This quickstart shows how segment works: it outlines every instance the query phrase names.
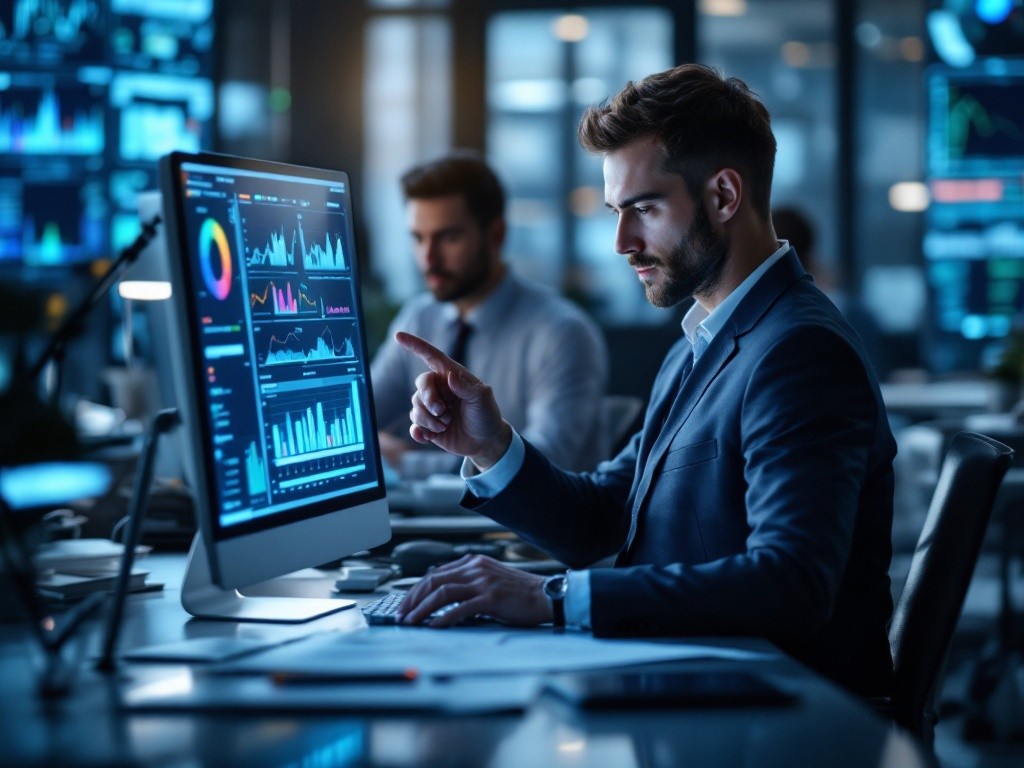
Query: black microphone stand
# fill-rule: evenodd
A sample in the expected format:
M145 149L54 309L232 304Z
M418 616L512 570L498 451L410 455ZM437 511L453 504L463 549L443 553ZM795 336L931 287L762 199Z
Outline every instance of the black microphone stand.
M102 276L96 282L87 296L63 321L51 337L49 342L43 352L27 373L28 380L33 381L37 379L51 359L56 366L56 376L51 393L51 405L58 405L62 386L63 364L67 345L81 330L85 319L95 305L105 296L112 286L156 236L161 217L156 214L151 220L143 224L140 233L132 243L124 248Z
M77 629L94 610L102 605L104 595L100 593L91 595L69 612L64 621L59 624L50 616L36 588L34 565L15 528L12 512L4 500L0 497L0 552L8 563L13 585L32 626L33 633L46 654L46 666L40 684L40 692L45 696L59 696L67 693L73 671L64 658L61 649ZM89 293L63 321L51 337L44 351L30 368L12 382L12 388L33 386L49 362L53 361L57 367L56 378L51 394L51 406L59 405L63 362L67 344L79 333L88 314L156 236L161 217L157 215L142 225L140 233L132 243L123 249L106 271L95 283ZM155 418L130 506L132 519L140 519L151 479L153 455L157 436L178 422L177 412L172 409L161 413ZM115 639L127 583L126 568L130 575L132 557L139 533L133 529L134 540L123 558L118 588L119 599L109 627ZM112 654L114 641L107 640Z
M116 650L135 553L141 534L141 525L145 510L145 502L148 497L157 445L161 435L180 423L178 411L174 408L161 410L153 419L143 447L141 464L137 472L129 509L123 544L124 550L122 555L118 577L109 612L102 656L97 664L97 669L107 673L116 670Z
M68 690L74 669L66 661L61 651L67 641L90 614L103 603L103 594L97 593L90 595L74 608L58 623L46 607L36 588L35 577L35 568L23 541L23 536L16 528L13 513L5 501L0 497L0 550L7 562L12 585L27 616L32 632L45 654L45 665L39 683L39 691L43 697L57 697L65 694Z

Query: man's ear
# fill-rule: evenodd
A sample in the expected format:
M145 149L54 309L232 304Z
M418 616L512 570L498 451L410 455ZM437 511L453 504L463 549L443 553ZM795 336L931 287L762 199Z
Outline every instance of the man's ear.
M742 178L736 170L729 168L723 168L712 175L708 180L705 186L705 203L710 221L724 223L732 219L738 211L743 198L744 191Z

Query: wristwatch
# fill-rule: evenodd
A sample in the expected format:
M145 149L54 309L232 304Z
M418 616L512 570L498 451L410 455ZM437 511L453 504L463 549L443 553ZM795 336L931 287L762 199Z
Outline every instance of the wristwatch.
M568 579L566 574L557 574L548 577L543 583L543 591L551 601L553 612L553 624L556 632L564 631L566 623L564 602L568 587Z

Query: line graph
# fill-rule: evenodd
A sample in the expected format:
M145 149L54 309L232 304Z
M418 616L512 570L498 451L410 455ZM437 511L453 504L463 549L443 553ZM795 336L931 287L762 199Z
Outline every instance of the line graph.
M967 93L951 87L950 98L949 126L947 136L949 152L952 157L963 157L967 155L1001 156L1011 154L1018 156L1024 154L1024 112L1019 99L1012 104L1008 99L1004 101L1003 89L996 86L977 86Z
M100 0L13 0L5 0L0 6L0 56L8 61L38 61L40 56L50 63L85 62L102 59L104 47L104 11Z
M351 319L352 307L351 281L346 278L316 278L308 280L279 277L261 279L257 276L251 282L249 301L254 318L261 319L276 317L299 317L303 318L320 317L326 319Z
M259 354L259 362L265 366L313 362L340 362L354 359L355 351L351 338L347 337L336 340L333 332L330 326L325 326L322 330L310 338L302 326L283 334L278 331L271 335L265 352Z
M0 109L0 152L30 155L42 155L58 153L76 155L92 155L102 152L105 142L102 105L92 93L85 89L68 88L59 93L52 88L35 92L29 89L14 90L4 104L11 103L10 107Z
M98 4L93 0L72 0L61 3L56 0L17 0L14 4L11 28L6 30L0 22L0 39L7 37L17 40L25 40L35 37L51 37L63 43L74 41L80 34L83 28L97 21L99 14Z
M250 293L250 305L255 315L269 314L275 316L291 316L303 314L320 314L319 302L312 296L308 287L300 282L294 290L291 281L285 282L281 288L275 281L268 281L264 286L261 292Z
M342 236L344 222L342 214L300 212L295 214L294 223L277 220L268 226L268 213L255 211L247 216L244 228L246 241L247 267L293 268L300 265L308 272L346 271L348 267ZM307 236L307 232L317 232L315 236ZM273 208L274 214L279 213L279 209Z

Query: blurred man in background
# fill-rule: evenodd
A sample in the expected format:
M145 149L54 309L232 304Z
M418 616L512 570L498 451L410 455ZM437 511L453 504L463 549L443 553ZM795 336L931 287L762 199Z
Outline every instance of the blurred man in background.
M609 369L605 344L599 329L579 308L550 290L514 274L501 256L506 237L505 192L491 168L475 154L462 151L411 169L401 178L415 258L428 291L407 301L393 322L387 340L373 360L371 375L382 450L388 463L408 480L457 470L460 460L431 446L420 447L408 437L408 419L416 376L428 368L396 345L392 338L399 329L422 337L487 378L507 420L555 464L573 470L592 469L607 453L600 408Z

